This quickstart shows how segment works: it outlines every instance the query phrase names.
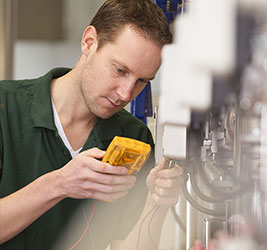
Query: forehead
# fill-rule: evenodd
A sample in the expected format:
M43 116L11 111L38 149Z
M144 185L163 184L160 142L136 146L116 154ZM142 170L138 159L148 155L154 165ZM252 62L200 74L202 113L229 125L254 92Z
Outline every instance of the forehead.
M102 47L103 51L110 60L114 60L125 66L135 73L143 74L147 74L153 76L155 75L160 65L161 61L161 48L155 43L149 39L142 35L133 28L129 26L124 26L120 31L114 41L107 43Z

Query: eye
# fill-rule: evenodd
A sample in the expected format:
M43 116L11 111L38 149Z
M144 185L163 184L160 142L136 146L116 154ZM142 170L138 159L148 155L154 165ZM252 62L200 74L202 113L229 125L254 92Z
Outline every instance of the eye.
M115 73L121 75L127 74L126 73L126 71L122 69L118 66L117 65L113 65Z
M121 70L123 69L117 68L117 72L120 73L125 73L125 71Z
M138 79L138 83L139 82L143 84L147 84L149 82L146 80L142 79Z

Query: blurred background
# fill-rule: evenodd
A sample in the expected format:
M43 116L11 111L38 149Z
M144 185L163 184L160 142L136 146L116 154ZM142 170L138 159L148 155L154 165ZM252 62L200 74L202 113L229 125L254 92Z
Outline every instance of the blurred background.
M55 1L49 0L45 1L37 0L1 0L1 18L4 19L5 27L1 29L1 43L5 40L11 40L5 45L13 44L14 47L13 56L13 72L4 73L8 76L3 78L12 78L17 79L37 77L45 73L53 67L62 66L73 67L80 55L80 40L84 29L89 24L92 17L98 8L103 2L103 0L80 0L76 1L66 0L59 0ZM13 55L6 53L7 58ZM10 46L10 53L12 53L12 46Z

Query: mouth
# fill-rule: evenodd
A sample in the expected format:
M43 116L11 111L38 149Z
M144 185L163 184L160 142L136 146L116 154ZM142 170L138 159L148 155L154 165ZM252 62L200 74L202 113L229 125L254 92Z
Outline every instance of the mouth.
M121 103L117 101L117 102L112 100L108 98L106 98L112 107L117 108L121 106Z

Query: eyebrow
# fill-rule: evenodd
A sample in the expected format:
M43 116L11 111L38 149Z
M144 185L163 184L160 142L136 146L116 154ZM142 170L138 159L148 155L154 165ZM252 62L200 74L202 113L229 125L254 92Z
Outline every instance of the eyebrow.
M129 71L127 72L132 72L127 66L122 64L119 62L115 60L113 61L116 65L117 64L124 70ZM140 79L143 79L147 81L151 81L155 79L155 76L150 77L146 78L148 77L140 77Z

